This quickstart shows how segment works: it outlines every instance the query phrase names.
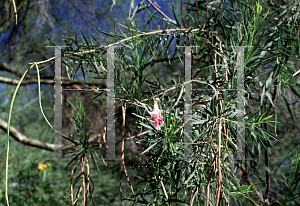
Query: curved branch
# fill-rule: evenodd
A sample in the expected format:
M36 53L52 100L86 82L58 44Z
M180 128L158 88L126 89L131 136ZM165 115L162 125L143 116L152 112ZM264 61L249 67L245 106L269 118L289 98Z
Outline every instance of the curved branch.
M52 144L40 141L35 139L31 139L26 136L18 131L17 129L11 126L10 127L10 135L17 141L23 144L43 149L50 151L56 151L53 149L56 149L62 147L62 145ZM0 118L0 128L6 132L7 132L8 126L7 122L6 122Z

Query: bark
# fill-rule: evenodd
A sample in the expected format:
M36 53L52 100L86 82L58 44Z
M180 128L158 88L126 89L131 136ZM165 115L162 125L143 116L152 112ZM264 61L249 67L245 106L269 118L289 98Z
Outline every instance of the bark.
M10 127L10 136L11 136L17 141L23 144L43 149L50 151L54 151L54 149L57 149L61 147L62 145L53 144L44 142L34 139L29 138L23 134L21 133L15 128L11 126ZM2 119L0 119L0 128L6 132L7 132L8 126L7 122Z

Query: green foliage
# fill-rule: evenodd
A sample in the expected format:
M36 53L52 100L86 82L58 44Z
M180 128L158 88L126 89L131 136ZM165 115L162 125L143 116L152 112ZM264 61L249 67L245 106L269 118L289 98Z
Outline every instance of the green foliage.
M22 205L27 206L31 205L35 206L44 205L62 205L71 204L69 199L64 200L58 197L63 195L63 192L61 192L54 187L52 176L53 178L55 173L52 169L52 166L57 167L57 165L53 165L50 167L48 166L43 172L39 168L40 161L32 159L32 160L24 164L24 159L26 159L26 153L23 153L23 148L18 148L10 153L10 162L9 175L9 179L11 183L8 188L9 190L9 198L11 205ZM0 189L0 206L4 205L5 193L4 195L5 187L3 182ZM4 162L1 161L2 166ZM45 162L46 166L48 164Z
M233 205L236 201L243 205L254 204L279 204L270 192L270 177L278 184L270 167L268 158L274 142L283 142L276 134L277 125L281 122L272 119L276 114L275 100L282 96L295 125L297 125L288 101L284 95L287 89L299 97L299 82L292 78L294 59L299 59L299 40L297 23L299 11L292 8L300 3L288 4L278 8L281 15L276 17L276 11L264 10L259 1L212 1L208 4L201 2L185 3L189 7L178 15L172 5L174 19L158 16L156 12L163 13L157 8L151 12L145 3L137 4L131 16L132 3L128 17L124 14L125 26L114 25L114 33L109 33L97 29L90 39L82 32L82 44L77 38L67 37L63 40L68 47L63 50L63 61L66 65L68 77L73 80L80 70L85 78L105 79L107 74L107 47L121 45L114 48L117 59L115 66L115 100L122 104L126 101L128 105L135 108L136 122L142 132L149 129L149 133L138 139L136 143L143 146L140 156L145 155L146 161L138 165L136 169L144 168L146 173L135 187L144 188L122 199L145 205ZM101 178L98 162L104 158L98 153L100 145L89 143L89 135L85 121L86 114L81 99L76 107L69 101L77 116L72 117L72 122L76 130L76 136L72 138L64 136L70 143L66 157L70 157L71 161L66 165L71 167L71 195L73 189L95 205L92 174L94 169ZM241 162L234 159L239 152L236 127L237 109L237 93L229 90L237 88L237 46L247 46L244 56L245 80L245 87L243 101L247 107L245 118L245 141L246 145L244 157L252 159ZM182 82L183 70L180 66L184 55L178 46L199 46L192 49L192 80L193 87L192 98L193 105L191 118L187 120L184 114L185 100L182 93L187 82ZM287 191L283 199L287 205L297 204L299 200L299 154L296 153L293 164L293 171L289 180L283 176ZM159 131L154 128L149 116L153 103L153 99L160 98L160 107L163 111L164 124ZM192 121L192 136L190 143L192 150L191 158L186 158L185 139L188 135L184 128L187 121ZM149 17L142 28L133 22L140 11L146 11ZM199 15L199 9L207 10L207 17ZM107 46L99 46L99 39L105 40ZM260 160L261 153L265 153L265 163ZM7 151L6 173L8 170L8 149ZM50 43L56 45L49 36ZM179 73L171 78L174 72ZM112 6L117 3L113 0ZM7 139L9 146L9 133ZM73 202L76 197L71 197Z

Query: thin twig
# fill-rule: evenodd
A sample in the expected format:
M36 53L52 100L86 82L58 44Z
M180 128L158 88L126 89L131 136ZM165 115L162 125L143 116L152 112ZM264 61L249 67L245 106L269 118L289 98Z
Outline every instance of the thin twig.
M181 17L184 29L185 28L186 28L183 17L182 6L183 8L183 0L181 0L181 9L180 7L181 11Z
M158 206L158 182L159 168L159 161L161 157L161 154L160 156L157 160L157 164L156 173L154 176L155 178L155 186L156 184L155 189L156 190L155 197L156 201L155 206Z
M85 156L87 171L87 189L86 200L86 204L87 206L87 202L89 190L89 182L90 178L89 175L90 177L90 172L88 158Z
M130 182L129 176L127 172L125 164L123 165L124 167L124 172L128 183L133 194L134 196L135 194L133 188Z
M200 28L202 26L200 20L199 14L198 1L196 0L196 11L199 25ZM198 189L198 188L197 187L197 189Z
M208 180L207 191L207 199L206 206L209 206L209 194L210 182L212 171L212 170L214 167L214 166L216 159L218 151L218 149L214 154L213 162L212 163L210 167L210 171L209 172L207 182ZM212 197L213 199L213 194ZM213 200L212 201L213 203Z
M300 70L299 70L293 74L293 77L299 74L300 72Z
M206 206L209 206L209 202L210 192L209 193L210 189L210 185L208 180L207 189L207 193L206 197L207 195L206 199L207 197L206 202Z
M188 0L187 6L186 11L187 9L187 26L189 29L189 19L188 14L189 16L189 10L188 10L190 2L190 0ZM191 45L190 39L189 42ZM189 37L188 38L189 40Z
M174 108L178 103L181 97L181 95L180 95L175 103L172 108ZM183 88L185 86L182 86L182 90Z
M180 26L176 23L174 23L174 20L173 20L164 13L157 7L155 5L151 0L147 0L155 10L156 10L163 16L167 19L174 25L179 27Z
M122 185L121 187L122 181L122 167L125 166L124 157L124 151L125 145L124 147L125 143L124 139L125 131L126 115L126 104L125 102L124 104L122 100L122 114L123 119L122 128L122 139L121 152L121 156L120 173L120 180L119 185L120 193L120 197L122 200Z
M219 133L218 138L219 136L218 145L218 189L216 201L216 206L220 205L219 204L219 202L221 187L222 178L221 169L221 137L222 137L221 133L222 127L222 122L220 117L219 122Z
M225 194L223 190L222 192L222 195L225 200L226 204L229 206L229 203ZM223 184L222 187L224 187Z
M208 0L206 0L206 11L207 23L208 21L209 16L208 11Z
M216 25L218 24L216 24L219 12L220 12L220 9L223 2L223 0L221 0L220 4L219 4L217 12L214 19L214 27L213 31L217 30L216 29Z
M82 189L83 187L82 194L82 204L83 206L87 205L84 203L86 203L85 188L85 182L84 167L84 158L82 155L81 159L81 163L80 161L81 165L81 169L82 183Z
M126 169L124 157L125 140L124 135L125 137L125 127L126 111L126 101L123 106L122 104L123 119L122 132L122 138L121 155L121 166L122 168L122 164L124 168L124 172L128 183L133 194L134 196L135 194L133 188L130 182L129 176ZM122 169L121 167L120 173L120 177L121 175Z
M218 166L217 164L218 170L218 180L217 178L218 183L218 187L216 201L216 206L220 205L219 204L220 197L220 193L222 185L221 184L222 180L221 165L221 141L222 133L221 135L222 127L222 114L219 119L219 126L218 143ZM214 60L215 66L216 78L218 78L217 58L217 53L215 53L215 57ZM222 108L223 100L221 99L219 99L220 106L221 114L223 113L223 106ZM222 93L219 91L217 91L218 97L219 98L219 95ZM219 88L219 83L217 85ZM220 59L219 57L219 61L220 63ZM217 14L216 17L218 14L217 12Z
M168 195L166 191L165 187L162 181L160 176L159 175L160 182L165 196L167 200L169 206L171 206L170 202L169 201Z
M191 202L191 206L193 206L193 202L196 195L197 193L198 195L198 186L196 190L196 191L193 196Z
M73 197L73 191L72 178L75 168L76 164L75 163L71 172L71 178L70 183L71 181L70 186L71 198L72 206L76 205L75 204L73 200L74 200Z
M71 179L70 177L71 186L70 184L71 189L70 187L71 192L71 196L72 206L76 205L75 204L73 201L73 191L72 178L75 170L76 164L81 157L81 155L75 162L73 168L71 172Z
M76 201L77 202L80 195L80 193L82 190L82 184L79 189L78 191L77 189L76 196L76 197L74 201L74 205L76 205Z
M199 80L203 80L210 81L204 78L196 78L198 79L194 79L186 82L180 85L181 86L182 86L193 81ZM174 89L177 89L175 88L171 88L169 89L168 89L163 92L159 94L154 96L154 98L159 96L165 93Z
M102 144L107 145L106 140L105 136L106 138L106 125L104 128L102 139L103 137L103 141L104 143ZM108 173L109 164L110 160L108 159L107 167L107 171L106 172ZM108 153L109 154L110 154L109 151L107 151ZM107 146L107 150L109 149Z
M124 138L124 140L128 140L133 139L137 137L139 137L149 133L151 131L149 130L144 132L143 132L139 134L126 138ZM114 143L119 143L123 141L121 140L117 141Z

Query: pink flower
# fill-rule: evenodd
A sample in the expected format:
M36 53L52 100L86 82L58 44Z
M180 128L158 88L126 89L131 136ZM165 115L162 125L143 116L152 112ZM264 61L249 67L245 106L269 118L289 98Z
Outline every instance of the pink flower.
M158 130L160 130L160 126L159 123L160 123L164 124L163 119L161 115L161 112L164 110L159 109L158 106L158 102L156 101L154 101L154 105L153 112L148 112L151 114L151 118L150 121L154 121L154 127Z

